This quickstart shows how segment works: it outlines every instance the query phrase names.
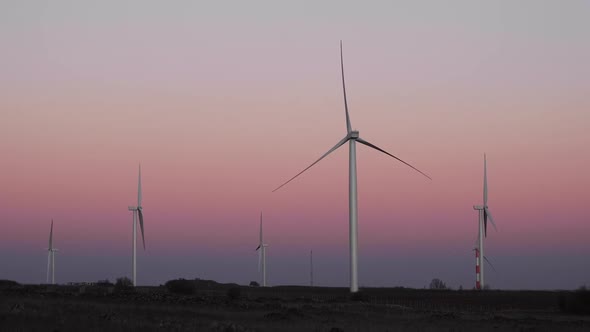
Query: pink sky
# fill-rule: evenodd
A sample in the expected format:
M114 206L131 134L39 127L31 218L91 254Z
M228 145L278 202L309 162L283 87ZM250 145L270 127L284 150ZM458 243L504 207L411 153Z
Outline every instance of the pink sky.
M304 272L300 280L290 277L312 248L331 270L316 273L324 285L347 285L348 268L348 148L343 147L275 194L270 191L311 163L343 137L346 131L339 67L338 41L342 38L351 122L365 139L420 168L434 179L430 182L398 162L364 146L357 146L361 285L419 287L441 274L455 287L474 283L472 249L476 235L477 213L471 208L482 201L483 152L488 154L489 203L499 229L486 239L486 252L501 271L488 277L493 286L509 288L573 288L590 281L590 267L574 257L590 255L590 224L587 215L590 157L590 27L587 2L499 2L487 5L458 0L455 5L403 3L333 4L280 6L262 2L233 6L166 3L37 4L7 1L0 4L0 153L2 157L0 172L0 250L20 258L17 266L3 261L0 278L39 282L44 278L44 254L51 217L55 220L59 280L114 278L128 273L131 215L127 208L136 198L137 164L142 162L147 252L140 252L139 282L156 284L177 276L206 276L220 280L247 282L256 278L257 214L264 209L272 284L306 283ZM541 274L555 266L572 273L532 284L516 267ZM105 264L100 273L78 274L74 265L87 256ZM170 256L179 262L164 264ZM103 257L116 257L117 265Z

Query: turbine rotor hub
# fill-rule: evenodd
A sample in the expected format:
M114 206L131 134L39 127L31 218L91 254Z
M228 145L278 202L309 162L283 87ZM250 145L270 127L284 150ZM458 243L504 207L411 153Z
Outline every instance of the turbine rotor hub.
M355 139L359 137L359 132L357 131L351 131L349 135L351 139L352 138Z

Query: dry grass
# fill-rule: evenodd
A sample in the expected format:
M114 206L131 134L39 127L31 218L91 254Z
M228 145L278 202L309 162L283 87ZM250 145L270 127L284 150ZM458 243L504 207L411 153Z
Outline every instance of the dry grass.
M590 316L561 315L557 310L543 310L517 309L494 311L444 310L412 308L395 304L372 303L365 301L351 301L345 296L330 296L330 301L314 300L303 297L277 297L268 289L260 290L245 288L241 300L228 300L226 291L219 291L217 295L211 289L204 295L182 296L169 294L158 288L140 290L128 293L96 294L78 294L68 288L33 289L0 290L0 331L156 331L355 331L586 331L590 330ZM421 301L429 301L422 293ZM457 298L450 297L452 301L457 302Z

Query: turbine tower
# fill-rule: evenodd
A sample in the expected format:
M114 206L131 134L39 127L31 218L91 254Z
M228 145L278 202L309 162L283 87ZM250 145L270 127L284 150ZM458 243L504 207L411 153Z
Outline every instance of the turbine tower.
M486 256L481 256L478 247L478 241L476 240L475 248L472 250L475 252L476 262L476 289L480 290L481 289L482 289L480 282L481 278L481 266L484 265L484 261L488 263L493 270L496 271L495 267L493 265Z
M51 284L55 284L55 253L59 250L53 247L53 218L51 222L51 223L49 239L48 254L48 259L47 270L46 283L49 283L50 270L51 272Z
M259 240L259 244L256 250L259 254L258 269L259 272L262 272L262 287L266 287L267 286L266 281L266 247L268 247L268 244L263 243L263 236L262 217L262 213L261 211L260 218L260 227Z
M341 71L346 121L347 132L346 136L317 160L302 171L272 191L275 192L296 178L338 148L348 142L349 144L349 236L350 258L350 292L358 292L357 253L357 237L358 221L357 198L357 182L356 159L356 142L360 143L385 154L401 162L430 179L430 177L410 164L367 141L359 137L359 132L352 129L351 123L348 110L345 86L342 49L342 42L340 42L340 49Z
M487 204L488 197L487 182L487 165L486 156L484 153L484 170L483 193L483 206L476 205L472 207L478 211L478 238L476 252L476 289L484 289L485 285L484 270L483 258L487 259L484 254L484 237L487 237L487 223L488 218L497 232L497 229Z
M138 199L137 206L129 206L128 209L129 211L133 211L132 250L132 278L133 286L136 286L136 255L137 251L136 249L137 227L137 220L139 219L140 228L141 228L142 241L144 250L145 250L144 228L143 219L142 207L141 202L142 198L141 177L141 165L139 165L138 188Z

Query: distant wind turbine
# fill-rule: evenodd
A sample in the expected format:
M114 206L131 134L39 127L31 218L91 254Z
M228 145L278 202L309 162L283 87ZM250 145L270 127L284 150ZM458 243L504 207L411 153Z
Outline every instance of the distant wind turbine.
M261 211L260 218L260 223L259 244L257 248L256 247L256 252L257 250L259 255L258 266L258 271L263 273L262 274L262 287L266 287L267 286L266 281L266 249L268 246L268 244L265 244L263 240L263 234L262 217L262 213Z
M49 239L48 254L47 275L46 279L46 283L49 283L49 278L50 272L51 270L51 284L55 284L55 253L59 250L53 247L53 218L51 222L51 223Z
M473 206L474 210L477 210L479 215L478 222L478 239L476 251L476 289L484 289L485 285L484 278L484 265L481 258L487 259L484 254L484 237L487 237L487 223L488 218L497 232L497 229L487 204L488 199L487 176L487 163L486 156L484 153L484 171L483 194L483 206Z
M357 253L357 239L358 221L357 198L357 183L356 160L356 142L360 143L383 153L401 162L428 178L431 179L430 177L410 164L367 141L359 137L359 132L352 129L348 110L345 86L342 49L342 42L340 42L340 53L342 80L346 121L347 132L346 136L317 160L302 171L272 191L275 192L296 178L331 153L347 142L349 143L349 235L350 257L350 292L358 292Z
M136 286L136 254L137 222L137 218L139 220L141 231L143 245L144 251L145 249L144 229L142 207L141 203L142 199L141 176L141 165L139 165L138 190L138 199L137 206L129 206L128 209L129 211L133 211L133 220L132 253L132 278L133 286Z

